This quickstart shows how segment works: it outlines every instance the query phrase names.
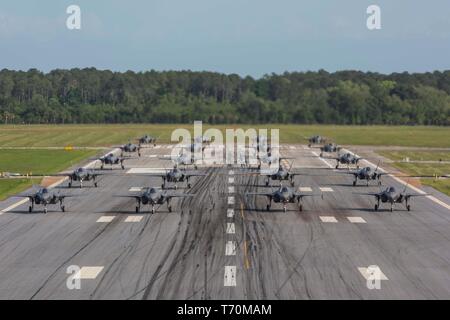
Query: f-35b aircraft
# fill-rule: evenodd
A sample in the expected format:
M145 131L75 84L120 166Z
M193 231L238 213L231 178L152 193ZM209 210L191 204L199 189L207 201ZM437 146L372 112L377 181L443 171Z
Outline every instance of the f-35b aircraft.
M99 158L93 159L101 162L101 169L103 170L105 165L110 165L112 170L112 166L120 164L121 168L121 169L125 169L124 162L125 160L134 159L131 157L124 157L120 156L120 157L117 156L112 153L110 153L105 156Z
M141 156L141 152L140 151L142 147L139 145L134 144L130 142L127 143L127 144L117 147L121 149L121 157L123 156L124 152L129 153L135 153L137 152L139 157Z
M388 173L384 173L378 172L378 165L374 171L371 167L365 167L355 171L349 172L345 172L348 174L352 174L354 177L353 186L356 186L358 179L361 180L366 180L368 186L370 181L375 180L373 181L378 180L378 185L381 185L381 180L380 180L382 175L386 175Z
M152 145L156 146L156 142L157 138L153 136L151 136L147 134L146 134L138 139L139 145L146 144L154 144Z
M350 153L345 153L340 155L339 155L336 157L322 157L325 159L332 159L337 161L336 168L337 169L338 169L340 164L347 165L348 170L349 168L349 166L352 165L357 165L358 167L358 162L363 159L353 155Z
M132 198L136 199L136 207L135 209L136 213L140 212L141 205L151 205L151 213L154 214L155 212L155 205L161 205L166 203L168 208L169 212L172 212L172 207L170 204L170 199L177 197L192 197L194 194L188 194L176 193L160 190L156 188L144 188L140 194L134 195L118 195L115 197L121 197Z
M67 173L62 173L55 175L58 176L67 176L69 179L68 187L71 188L73 184L74 181L79 181L80 183L80 188L84 187L83 186L83 182L86 181L93 181L94 187L98 187L98 184L97 177L103 175L103 173L96 172L95 170L86 168L80 167L71 172Z
M28 197L30 202L29 210L30 214L33 210L35 205L43 205L43 212L47 214L47 206L57 204L59 203L61 211L65 213L64 199L68 197L75 197L72 195L61 195L58 191L58 193L51 192L48 188L39 188L37 192L30 194L19 194L18 197Z
M309 142L308 146L310 147L314 144L319 144L324 143L328 140L327 139L319 135L317 135L307 138L308 142Z
M409 211L412 209L409 203L410 198L415 197L422 196L426 196L429 194L410 194L406 192L407 184L402 192L397 191L395 187L391 186L377 193L357 193L355 194L374 196L377 202L375 205L374 210L377 211L380 207L380 202L385 203L390 203L390 210L392 213L395 203L401 203L405 202L406 209Z
M269 203L266 208L268 212L271 208L272 201L276 203L282 203L284 212L288 211L286 207L288 203L293 203L298 202L299 207L299 211L303 211L303 197L318 196L317 194L301 193L293 191L294 190L290 188L285 186L280 186L277 190L270 192L266 192L246 193L246 196L254 195L259 196L265 196L269 199ZM321 195L323 199L323 195Z
M163 160L170 160L174 162L175 166L177 166L184 165L182 166L194 165L194 168L197 169L197 166L194 161L192 154L189 154L182 152L177 156L175 157L162 157L158 159Z
M333 153L338 152L343 148L333 143L329 143L320 147L321 153L320 152L320 157L322 157L324 153Z
M166 171L166 173L162 174L152 173L148 173L144 174L145 176L160 177L162 178L163 182L161 187L164 189L166 188L166 184L167 182L172 183L174 183L174 188L176 189L178 188L177 183L186 181L187 185L187 188L191 188L191 184L188 180L192 177L199 176L203 176L207 175L203 173L193 172L188 171L180 169L176 166L174 166L174 168L170 170Z

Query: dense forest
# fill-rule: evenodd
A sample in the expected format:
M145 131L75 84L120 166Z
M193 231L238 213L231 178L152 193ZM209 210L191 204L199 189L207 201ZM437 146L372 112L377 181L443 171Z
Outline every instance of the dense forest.
M317 72L297 72L267 75L259 79L209 72L173 71L162 72L152 71L135 73L130 71L122 73L86 68L88 69L55 70L45 74L33 68L27 72L5 70L0 71L0 123L184 123L200 120L210 123L238 123L367 124L450 125L450 71L418 74L396 73L388 75L350 71L331 73L322 70Z

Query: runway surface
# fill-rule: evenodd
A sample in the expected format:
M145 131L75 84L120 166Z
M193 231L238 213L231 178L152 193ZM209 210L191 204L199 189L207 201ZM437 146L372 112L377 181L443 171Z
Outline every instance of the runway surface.
M263 178L239 174L239 168L220 167L198 168L207 175L192 179L192 189L186 190L181 182L179 192L195 193L195 197L172 200L173 212L169 213L165 204L154 214L147 212L135 213L135 200L113 197L119 194L127 194L139 187L161 185L161 179L128 174L116 169L117 175L103 177L96 189L87 181L84 188L67 188L67 181L57 187L61 193L84 195L66 201L67 212L61 213L58 206L50 206L47 215L39 211L29 214L27 202L11 208L20 199L12 198L0 204L0 299L390 299L450 299L450 221L449 198L435 191L433 195L438 201L423 197L413 198L411 213L401 204L391 213L386 205L378 212L373 211L374 198L354 194L354 192L377 192L380 188L373 183L368 187L363 184L352 187L352 177L332 169L334 162L318 159L314 150L300 144L281 147L281 154L296 158L293 169L307 174L295 177L296 186L307 192L324 194L323 200L319 197L305 199L303 212L299 212L297 204L289 204L285 214L281 205L273 204L272 211L266 211L267 200L262 197L244 197L245 192L267 191ZM151 172L169 167L171 163L157 158L172 152L167 145L143 150L143 157L124 163L129 168L149 168ZM376 265L381 274L380 289L368 289L365 269ZM69 289L72 280L67 268L73 265L81 267L81 289ZM382 184L404 188L400 182L385 176Z

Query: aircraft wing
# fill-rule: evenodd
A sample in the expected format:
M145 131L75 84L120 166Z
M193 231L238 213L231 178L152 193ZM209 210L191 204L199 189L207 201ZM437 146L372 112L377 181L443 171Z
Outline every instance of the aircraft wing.
M273 192L251 192L244 194L247 196L253 195L260 196L265 196L269 197L273 196Z

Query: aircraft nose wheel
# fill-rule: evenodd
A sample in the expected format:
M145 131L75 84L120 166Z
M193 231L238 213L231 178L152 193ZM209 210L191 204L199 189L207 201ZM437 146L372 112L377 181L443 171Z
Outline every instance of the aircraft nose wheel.
M299 205L299 211L302 212L303 210L303 206L301 205Z
M270 205L267 205L266 208L267 211L270 211Z
M136 206L135 211L137 213L139 213L140 209L139 206Z
M98 183L96 181L94 184L95 187L98 187Z
M291 181L290 183L291 187L294 187L294 181Z
M377 211L378 211L379 207L378 204L375 204L374 210Z
M171 212L172 212L172 207L170 206L168 206L168 211Z
M47 212L47 208L44 208L44 214L47 214L48 210Z
M191 184L189 182L187 185L187 188L191 188Z
M61 206L61 211L64 212L65 212L65 206Z
M265 184L267 186L269 186L269 182L267 180Z
M71 188L72 187L72 183L70 182L69 181L68 187Z
M411 206L409 205L406 206L408 212L409 211L411 210Z
M29 206L29 212L31 213L33 209L32 206Z

